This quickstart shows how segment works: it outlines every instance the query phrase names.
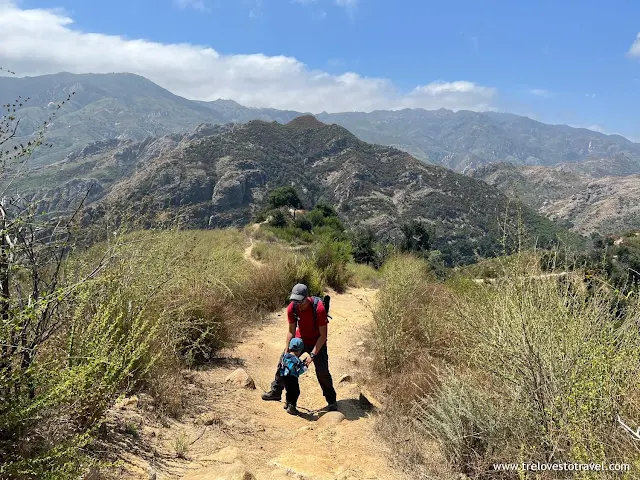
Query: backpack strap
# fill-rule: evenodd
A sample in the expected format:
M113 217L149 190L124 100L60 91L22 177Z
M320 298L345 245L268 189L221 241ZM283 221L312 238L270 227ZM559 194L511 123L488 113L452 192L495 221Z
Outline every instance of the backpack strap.
M314 296L313 299L313 313L314 325L317 330L318 328L317 313L317 309L320 298L316 296Z

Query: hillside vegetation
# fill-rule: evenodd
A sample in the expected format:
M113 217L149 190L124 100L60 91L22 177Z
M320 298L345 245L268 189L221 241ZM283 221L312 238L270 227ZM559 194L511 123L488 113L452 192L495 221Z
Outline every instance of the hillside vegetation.
M366 144L341 127L323 124L310 117L299 119L287 125L258 121L223 128L202 126L191 135L168 136L136 144L118 142L98 145L61 163L31 171L12 180L12 187L29 192L39 199L42 211L64 210L91 187L83 215L84 226L93 223L110 211L132 211L144 227L162 223L164 218L180 216L184 225L194 228L244 226L264 207L269 192L285 185L294 186L306 208L320 202L335 207L342 222L349 228L371 228L380 240L395 241L402 236L401 226L413 220L425 222L433 229L432 246L440 252L446 265L474 262L478 257L495 256L503 251L503 223L522 221L530 233L529 241L545 247L562 241L577 246L582 239L536 213L530 208L513 201L485 183L441 167L429 166L396 149Z
M530 472L525 478L635 478L633 471L640 467L640 459L635 440L617 421L618 416L634 425L640 417L638 406L640 371L640 336L636 325L640 309L637 290L626 295L622 304L618 293L599 282L583 284L582 277L531 277L542 272L531 254L513 257L499 269L502 281L489 285L478 285L460 276L438 283L424 261L410 256L393 257L383 268L383 284L378 297L371 337L373 355L372 371L388 405L379 429L395 445L400 465L420 478L456 478L456 471L470 478L523 478L524 471L498 472L496 464L550 463L609 464L619 462L631 466L627 473L594 471ZM393 442L399 435L406 442Z
M90 465L100 463L102 457L95 441L108 442L110 433L101 426L107 411L119 397L136 392L150 392L163 415L180 416L186 390L182 389L180 370L212 361L220 349L237 341L243 331L268 312L285 306L292 284L306 282L315 293L321 293L326 284L317 260L296 256L278 259L259 268L243 259L247 238L239 230L183 231L139 232L117 236L88 250L75 252L65 263L54 298L44 299L40 308L56 308L56 314L46 326L41 322L25 323L25 319L40 312L18 303L17 289L28 289L19 276L11 279L11 314L3 323L0 333L6 345L16 329L29 338L35 338L45 326L47 331L29 351L29 363L21 362L25 349L3 350L4 373L0 379L0 474L3 478L74 479Z

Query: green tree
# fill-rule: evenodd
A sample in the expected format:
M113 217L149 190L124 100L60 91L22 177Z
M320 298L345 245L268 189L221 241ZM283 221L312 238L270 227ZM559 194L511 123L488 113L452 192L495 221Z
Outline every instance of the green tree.
M287 225L287 218L283 211L280 209L278 209L273 211L269 224L275 227L282 228L286 227Z
M302 203L295 189L290 186L285 186L276 189L271 192L268 198L268 204L271 209L284 207L293 208L302 208Z
M370 227L356 231L352 238L353 251L351 252L356 263L373 264L376 258L375 245L375 236L373 231Z
M422 222L414 220L401 226L401 229L403 236L400 247L402 251L413 252L423 252L428 251L431 245L432 235L429 226Z

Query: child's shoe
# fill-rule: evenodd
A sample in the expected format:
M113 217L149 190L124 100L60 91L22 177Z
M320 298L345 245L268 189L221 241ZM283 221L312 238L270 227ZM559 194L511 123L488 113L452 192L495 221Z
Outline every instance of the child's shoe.
M298 415L299 413L299 411L297 409L295 404L291 403L285 403L284 408L287 412L288 413L292 415Z

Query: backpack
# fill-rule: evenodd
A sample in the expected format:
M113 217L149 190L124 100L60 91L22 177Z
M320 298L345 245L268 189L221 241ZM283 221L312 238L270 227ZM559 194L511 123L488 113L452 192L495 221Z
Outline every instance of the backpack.
M314 322L317 327L317 308L319 301L322 301L325 308L325 311L327 315L327 323L329 323L329 319L333 319L330 315L329 317L330 296L326 295L322 299L317 296L313 296L313 304L312 309ZM293 314L295 319L299 326L299 317L297 311L297 304L294 303L293 308Z
M289 376L298 377L306 372L307 368L304 364L298 357L291 353L287 353L282 355L281 360L279 366L279 374L282 376Z

